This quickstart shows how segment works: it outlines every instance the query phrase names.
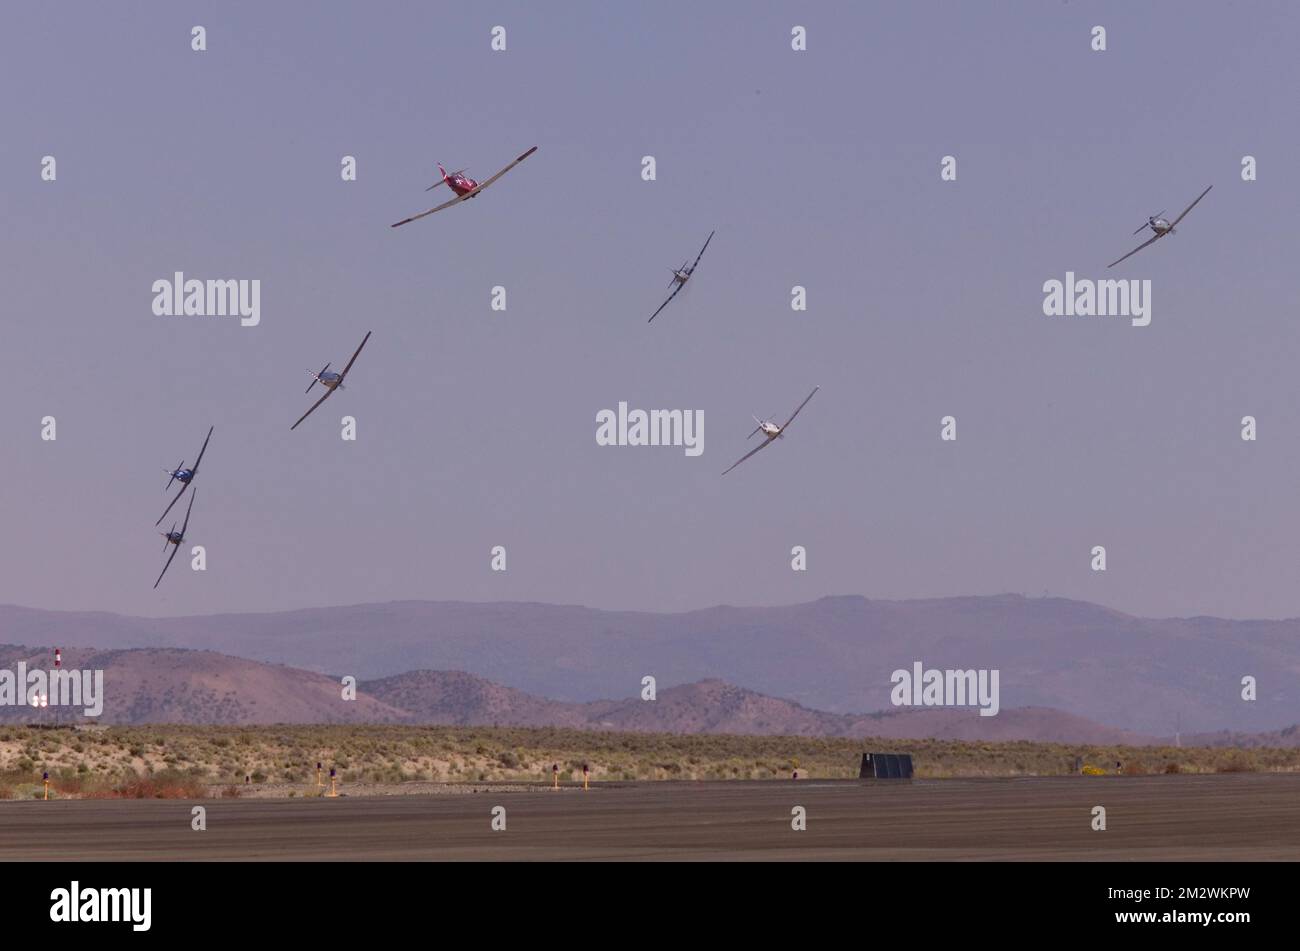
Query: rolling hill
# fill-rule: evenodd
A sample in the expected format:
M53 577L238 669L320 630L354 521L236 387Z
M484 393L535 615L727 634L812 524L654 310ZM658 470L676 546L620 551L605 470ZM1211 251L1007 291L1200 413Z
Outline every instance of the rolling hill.
M1047 708L1012 708L987 718L970 709L891 710L872 714L830 714L713 679L664 688L650 701L640 697L580 702L548 700L460 671L418 670L358 684L355 699L345 700L339 680L318 673L203 651L162 648L111 650L68 648L63 653L65 670L103 670L104 713L93 722L105 724L173 723L203 725L394 723L420 725L556 727L626 732L894 738L1144 745L1156 739L1104 726L1074 715ZM77 710L0 705L0 723L84 723ZM30 669L49 669L50 650L0 645L0 670L16 670L20 660Z

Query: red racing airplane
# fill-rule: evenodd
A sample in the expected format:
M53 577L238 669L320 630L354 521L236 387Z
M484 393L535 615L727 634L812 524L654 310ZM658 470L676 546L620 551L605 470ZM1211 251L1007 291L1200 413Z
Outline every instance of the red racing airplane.
M443 178L425 190L427 191L445 183L454 192L456 197L436 207L404 219L390 226L395 228L419 219L476 196L537 150L535 145L500 171L481 183L465 176L464 169L448 174L441 164L437 164Z

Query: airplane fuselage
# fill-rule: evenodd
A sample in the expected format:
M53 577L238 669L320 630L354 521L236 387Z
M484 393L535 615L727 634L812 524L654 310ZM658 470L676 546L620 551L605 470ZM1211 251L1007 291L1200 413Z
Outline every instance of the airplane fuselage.
M760 431L769 439L773 439L780 435L781 431L781 427L769 422L760 423Z
M165 536L168 543L175 545L179 545L183 540L183 536L178 532L168 532Z
M1166 219L1160 218L1149 219L1149 227L1157 234L1165 234L1172 231L1172 225Z
M331 371L320 374L317 378L322 385L330 389L333 389L340 385L341 379L341 375Z
M442 180L459 196L463 196L479 187L478 182L458 172L448 175L441 165L437 165L443 176Z
M194 476L194 472L189 469L179 469L170 473L172 478L185 484L189 484Z
M478 188L478 184L475 180L466 178L461 176L447 178L448 184L457 195L464 195Z

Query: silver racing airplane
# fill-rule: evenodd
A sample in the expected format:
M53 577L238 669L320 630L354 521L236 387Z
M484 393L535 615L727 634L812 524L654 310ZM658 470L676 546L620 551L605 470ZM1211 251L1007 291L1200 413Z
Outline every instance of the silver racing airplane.
M305 392L310 392L311 388L318 382L326 388L324 395L309 408L290 429L293 430L337 389L342 388L344 379L372 333L367 333L341 373L328 372L329 362L318 372L307 370L314 378Z
M673 277L670 284L675 284L673 291L648 320L650 322L665 308L685 285L692 275L715 232L711 232L705 243L694 262L688 267L685 262L680 268L672 269Z
M1135 235L1146 228L1150 228L1154 232L1153 236L1132 251L1110 264L1108 268L1114 266L1168 234L1174 233L1174 228L1207 193L1213 186L1211 185L1204 190L1178 217L1171 222L1161 217L1163 211L1149 217L1147 222L1134 231Z
M761 432L765 440L753 449L721 474L724 475L773 442L778 438L783 438L786 429L806 404L821 387L817 386L784 423L778 425L771 421L753 417L758 425L750 434L748 438Z

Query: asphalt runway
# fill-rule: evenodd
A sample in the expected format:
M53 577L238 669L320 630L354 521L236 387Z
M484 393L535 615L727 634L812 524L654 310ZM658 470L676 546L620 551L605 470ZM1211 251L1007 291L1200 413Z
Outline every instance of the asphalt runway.
M1300 774L1228 774L1201 776L1085 777L921 781L899 784L847 781L671 782L595 785L587 792L577 789L488 790L472 794L277 799L0 801L0 860L838 860L1300 860ZM191 830L191 809L197 804L206 807L207 831ZM1105 806L1107 830L1092 831L1092 809ZM494 806L506 808L506 831L491 830ZM806 809L806 831L792 830L792 808Z

